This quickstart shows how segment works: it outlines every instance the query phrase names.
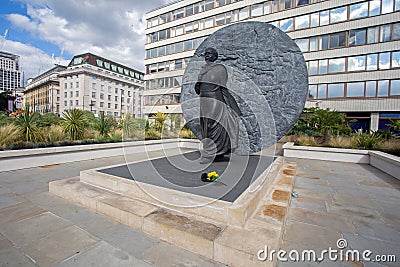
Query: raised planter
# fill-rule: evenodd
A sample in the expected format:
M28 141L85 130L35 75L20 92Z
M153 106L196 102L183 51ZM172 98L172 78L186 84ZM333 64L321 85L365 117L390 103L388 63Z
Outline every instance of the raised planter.
M284 157L290 157L312 159L355 163L368 164L398 179L400 179L400 157L388 154L383 152L370 150L343 149L341 148L314 147L308 146L296 146L291 141L283 145L284 153Z
M0 171L8 171L54 164L107 157L139 153L147 151L152 151L164 149L181 148L199 148L199 140L183 139L164 139L162 140L130 141L128 142L110 143L57 147L30 149L4 151L0 151L0 161L1 159Z

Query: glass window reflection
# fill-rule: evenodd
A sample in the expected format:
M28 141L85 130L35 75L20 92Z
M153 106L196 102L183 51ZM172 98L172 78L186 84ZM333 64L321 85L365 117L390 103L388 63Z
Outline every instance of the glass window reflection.
M346 7L341 7L330 10L330 23L334 23L343 21L347 20L347 7L345 6Z
M344 85L343 83L340 83L336 84L329 84L328 87L328 98L333 98L344 97Z
M345 70L345 58L338 58L336 59L329 59L329 66L328 71L329 73L333 73L344 72Z
M367 81L366 84L366 97L376 97L376 81Z
M349 13L350 19L355 19L365 17L369 16L368 15L368 2L364 2L362 3L354 4L350 6L350 15Z
M353 57L349 57L348 60L348 71L361 71L365 70L366 56L355 56Z
M392 96L396 95L400 95L400 80L391 80L390 85L390 95Z
M363 97L364 95L364 82L356 82L354 83L348 83L347 86L347 94L346 92L347 97Z
M389 82L389 80L382 80L378 81L378 94L376 95L381 96L388 96Z
M367 55L367 70L377 70L378 64L377 58L378 58L377 54L371 54Z
M379 56L379 68L380 70L385 69L389 69L390 67L390 52L386 52L384 53L380 53Z

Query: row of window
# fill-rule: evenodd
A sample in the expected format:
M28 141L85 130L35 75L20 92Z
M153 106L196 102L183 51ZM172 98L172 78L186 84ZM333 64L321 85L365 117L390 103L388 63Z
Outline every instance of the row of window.
M182 69L186 68L187 65L189 61L189 58L184 58L182 59L178 59L169 61L161 62L149 65L146 65L146 74L154 73L159 72L170 71Z
M393 24L389 24L378 26L334 33L326 35L299 39L294 40L300 48L302 52L309 52L321 50L325 50L340 47L377 43L380 42L385 42L400 39L400 23ZM148 59L160 56L168 55L180 52L196 49L206 37L203 37L167 45L147 50L146 58ZM165 70L167 69L158 70L154 63L152 66L148 65L146 67L146 74Z
M328 59L316 60L307 62L308 71L310 76L313 75L322 75L330 73L336 73L358 71L366 71L383 70L393 68L400 68L400 51L394 51L392 52L387 52L347 57Z
M370 17L393 12L400 10L400 0L373 0L323 11L285 19L278 21L270 22L275 26L286 32L327 25L340 22L367 17ZM257 17L271 13L271 5L279 3L278 1L266 2L246 7L239 10L230 11L225 13L173 27L156 32L147 35L147 43L150 43L163 40L177 36L209 28L243 20L253 17Z
M125 95L125 91L124 89L114 88L114 89L110 86L108 86L107 92L109 93L113 93L118 94ZM100 91L105 91L105 87L102 83L100 86ZM92 89L95 90L97 89L97 87L96 83L92 83ZM127 90L129 98L131 96L132 92L131 90Z
M204 1L199 1L198 3L192 4L182 8L169 12L165 13L147 20L147 28L155 27L156 26L172 21L202 12L210 10L217 7L229 4L236 2L243 1L241 0L206 0Z
M224 5L236 2L243 1L241 0L207 0L205 1L201 1L197 3L163 14L152 18L147 21L147 28L153 27L179 19L189 16L218 7ZM319 2L323 0L275 0L263 3L268 6L270 11L266 15L272 12L276 12L296 7ZM257 15L258 10L253 13ZM258 8L254 8L255 11Z
M75 100L75 106L73 100L69 100L69 106L72 107L72 106L79 107L79 100ZM107 108L112 108L117 109L119 108L119 104L115 104L114 103L113 108L111 103L107 103ZM98 107L103 108L104 108L104 102L99 102L99 106ZM94 106L92 107L97 107L96 104L96 101L92 101L91 104ZM66 99L64 102L64 106L66 107L68 106L68 102ZM125 106L123 105L121 107L123 110Z
M173 77L170 77L154 79L146 81L146 90L159 89L171 88L180 86L182 82L182 76L177 76Z
M188 51L193 49L197 49L197 48L203 41L207 37L199 37L201 38L197 38L180 42L175 43L146 50L146 59L152 58L154 57L168 55L185 51Z
M145 96L144 99L145 102L144 105L149 106L158 105L175 104L179 104L180 102L180 94L167 94L163 95L157 95Z
M350 98L355 97L379 97L400 96L400 80L379 80L377 81L369 81L357 82L341 83L309 85L309 92L308 99L327 99L342 98L346 97Z
M385 42L400 39L400 23L396 23L394 24L389 24L354 30L340 32L319 36L300 39L295 40L296 44L298 45L302 52L309 52L321 50L326 50L335 48L342 47L366 44L371 44L381 42Z
M79 88L79 83L77 80L75 83L75 88ZM68 82L64 83L64 89L67 89L68 87L68 83L66 83ZM70 82L69 84L70 86L69 87L70 89L73 88L73 82Z

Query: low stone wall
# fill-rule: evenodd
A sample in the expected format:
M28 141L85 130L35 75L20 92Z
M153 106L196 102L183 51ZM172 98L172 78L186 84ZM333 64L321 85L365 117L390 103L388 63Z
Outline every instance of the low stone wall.
M1 163L0 167L0 171L8 171L54 164L93 159L116 156L127 154L141 153L147 151L153 151L162 149L183 148L199 148L199 140L181 139L165 139L163 140L131 141L128 142L82 145L58 147L31 149L0 151L0 159Z
M358 163L369 164L369 151L367 150L346 149L334 148L321 147L301 146L295 146L293 142L289 142L283 145L284 153L284 157L290 157L312 159L321 160L336 161L343 162Z
M311 159L322 160L357 163L368 164L389 174L398 179L400 179L400 157L395 156L390 154L378 151L348 149L335 148L301 146L296 146L291 142L283 144L284 154L285 157L290 157Z

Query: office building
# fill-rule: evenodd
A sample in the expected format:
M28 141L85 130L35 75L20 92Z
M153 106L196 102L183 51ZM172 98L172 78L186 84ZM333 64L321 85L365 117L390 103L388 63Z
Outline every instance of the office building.
M48 112L52 112L58 114L60 113L60 85L59 76L61 72L66 70L66 66L56 65L54 67L42 74L34 78L28 79L26 87L24 93L24 104L29 105L30 110L43 114Z
M22 87L22 77L23 75L21 70L20 61L20 56L9 53L0 51L0 92L9 91L15 93L17 89Z
M144 73L138 71L105 58L89 53L74 56L67 68L58 74L60 85L60 113L66 110L75 108L92 111L95 115L102 111L107 115L119 118L125 113L129 112L135 117L142 117L141 104L139 91L144 85L143 79Z
M388 119L400 118L400 0L347 1L341 0L322 1L316 0L278 0L274 1L248 0L207 0L203 1L189 0L180 0L151 11L146 14L147 25L146 30L146 69L143 113L147 115L160 111L167 113L181 113L180 103L180 83L187 62L201 42L208 36L217 30L229 24L245 21L260 21L270 23L287 33L298 45L303 52L309 70L309 93L305 107L317 107L334 109L346 113L347 118L354 118L358 120L356 127L373 130L386 127Z

